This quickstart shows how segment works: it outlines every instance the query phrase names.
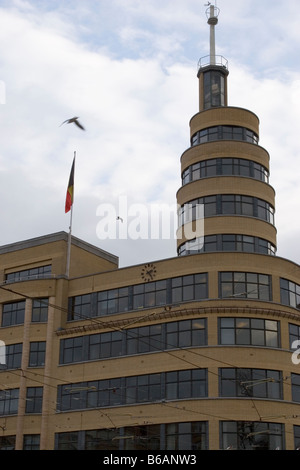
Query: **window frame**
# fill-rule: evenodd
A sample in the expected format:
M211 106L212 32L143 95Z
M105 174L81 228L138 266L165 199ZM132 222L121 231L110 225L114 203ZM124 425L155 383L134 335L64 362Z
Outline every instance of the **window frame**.
M280 322L276 320L271 320L262 318L256 319L258 318L228 317L218 317L218 344L224 346L245 346L262 347L279 349L281 347L280 328ZM271 328L271 323L276 324L277 328ZM267 327L270 322L270 328Z
M219 272L219 298L223 299L242 298L264 301L268 302L272 301L272 276L267 274L247 272L223 271L225 272ZM224 295L226 289L229 294Z

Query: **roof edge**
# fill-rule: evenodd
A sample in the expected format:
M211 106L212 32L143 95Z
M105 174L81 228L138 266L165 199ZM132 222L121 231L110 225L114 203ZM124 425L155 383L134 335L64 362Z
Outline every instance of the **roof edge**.
M62 231L54 233L21 241L1 246L0 247L0 255L20 250L32 248L42 245L55 242L62 241L68 242L68 233ZM105 259L117 265L118 265L119 259L118 257L78 238L72 235L72 244L93 254L97 256Z

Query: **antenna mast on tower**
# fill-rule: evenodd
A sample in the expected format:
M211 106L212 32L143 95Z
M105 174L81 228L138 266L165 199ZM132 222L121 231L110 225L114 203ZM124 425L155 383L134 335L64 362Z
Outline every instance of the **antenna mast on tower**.
M208 19L208 23L210 26L210 65L215 65L216 63L216 57L215 36L215 27L218 23L218 18L220 11L220 9L216 6L209 3L205 6L208 6L206 13Z
M205 5L207 8L206 10L207 22L210 27L210 54L200 59L198 63L198 71L197 75L199 79L199 107L200 111L216 107L227 106L227 89L228 63L225 58L216 54L215 28L218 23L218 19L220 10L216 5L216 0L213 5L209 2Z

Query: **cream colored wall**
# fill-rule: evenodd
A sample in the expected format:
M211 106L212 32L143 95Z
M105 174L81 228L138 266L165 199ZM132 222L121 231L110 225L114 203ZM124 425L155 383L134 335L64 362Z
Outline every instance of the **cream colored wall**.
M196 199L202 197L220 194L230 194L243 195L255 197L262 199L275 207L275 191L271 186L255 179L237 176L235 177L220 176L214 177L206 178L192 182L180 188L177 194L177 203L181 206L186 203Z
M251 399L226 399L218 397L218 368L227 366L257 368L281 370L287 378L292 372L299 373L299 366L292 364L288 341L288 322L300 324L300 316L298 310L280 304L279 278L285 277L299 284L300 267L294 263L280 258L261 255L238 253L209 253L199 255L156 261L157 280L201 272L209 272L209 300L175 305L169 310L158 307L98 318L96 323L92 320L66 322L67 308L67 298L71 296L135 284L142 283L141 272L143 265L134 266L69 280L53 279L15 283L9 286L31 297L50 296L49 322L45 324L33 324L30 320L30 298L27 302L26 324L1 329L2 338L7 344L24 343L23 371L1 371L1 381L8 388L22 388L22 401L27 386L44 386L45 401L43 407L43 415L26 415L0 417L0 426L4 427L4 435L15 435L18 428L18 445L21 449L24 434L40 434L42 449L54 449L54 433L111 427L111 421L117 426L140 425L181 421L209 421L209 431L210 449L219 449L219 420L256 420L275 414L285 416L297 416L299 405L291 402L291 388L288 379L284 384L284 401L255 400L256 410ZM57 388L59 384L193 368L207 368L209 397L204 399L100 409L80 412L56 413ZM59 366L59 344L61 339L124 328L130 325L140 326L185 319L186 318L208 318L208 347L163 352L84 363ZM281 322L282 349L218 346L218 318L225 316L277 319ZM218 272L224 270L272 274L273 303L247 299L242 300L218 299ZM30 341L47 341L47 355L45 368L28 368L27 361ZM277 420L286 424L286 436L287 448L293 449L292 424L300 425L300 421L297 417L286 420L282 418ZM1 302L19 299L15 293L1 291ZM7 258L6 263L12 265Z
M181 156L181 170L182 172L191 165L195 163L209 159L230 157L231 158L241 158L259 163L269 169L269 165L270 157L267 151L263 147L250 143L246 142L223 140L225 141L220 141L205 143L188 148Z
M241 126L253 131L259 136L259 119L255 114L248 110L242 108L234 107L220 107L206 110L199 113L192 117L190 121L190 136L203 129L220 125Z

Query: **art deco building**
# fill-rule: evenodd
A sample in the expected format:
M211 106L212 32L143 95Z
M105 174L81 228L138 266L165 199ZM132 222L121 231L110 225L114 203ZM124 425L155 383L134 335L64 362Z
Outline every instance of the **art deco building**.
M300 367L293 343L300 338L300 268L298 264L276 256L275 193L269 182L269 154L259 143L259 118L249 110L229 106L227 92L228 69L226 60L214 54L214 33L219 11L213 5L207 13L211 32L211 54L199 62L199 112L190 119L190 146L181 156L182 185L177 194L179 208L178 257L119 269L117 257L72 236L70 274L66 275L68 234L62 232L0 247L0 336L2 349L0 379L0 449L210 450L223 449L294 449L300 447Z

